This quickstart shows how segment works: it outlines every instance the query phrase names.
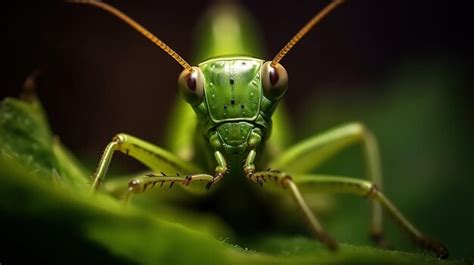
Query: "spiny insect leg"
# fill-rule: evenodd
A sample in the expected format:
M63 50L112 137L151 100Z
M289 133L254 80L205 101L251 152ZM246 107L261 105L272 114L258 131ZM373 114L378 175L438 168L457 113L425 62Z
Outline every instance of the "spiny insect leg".
M249 176L250 180L258 184L262 183L261 179L266 178L270 179L272 178L276 180L283 188L289 191L294 199L306 220L311 230L317 239L324 244L331 250L337 250L338 246L337 241L330 236L323 228L311 210L306 203L296 184L294 183L292 179L288 174L278 171L271 170L273 171L261 171L253 173Z
M359 144L363 147L367 179L375 184L382 190L382 175L378 145L376 139L370 130L362 123L355 122L346 124L315 135L304 140L292 146L276 157L277 158L268 165L272 168L283 168L290 172L301 174L310 172L323 163L355 144ZM374 201L372 204L372 219L369 233L371 237L378 245L383 246L385 243L383 236L382 221L382 209L379 203Z
M215 178L211 175L205 174L198 174L183 176L179 176L167 175L161 171L159 176L153 173L142 176L136 177L132 179L128 182L128 188L126 192L123 197L124 202L128 202L133 194L141 193L149 190L159 183L161 188L165 183L169 183L170 190L176 183L180 184L184 186L188 186L191 182L196 181L204 181L211 182Z
M107 170L112 159L113 154L117 151L121 152L141 162L155 172L160 172L160 170L178 172L186 174L193 172L203 172L200 168L188 161L185 161L181 158L169 152L164 149L137 138L126 134L121 133L115 136L105 149L93 178L93 183L90 189L94 192L96 191L105 177ZM161 175L165 175L162 171Z
M427 250L435 252L439 258L447 258L449 253L447 248L441 243L426 236L417 229L398 209L379 189L373 182L354 178L328 175L319 175L311 174L301 175L295 174L293 176L294 182L303 185L310 185L316 191L352 194L368 198L377 203L387 211L390 215L419 246Z

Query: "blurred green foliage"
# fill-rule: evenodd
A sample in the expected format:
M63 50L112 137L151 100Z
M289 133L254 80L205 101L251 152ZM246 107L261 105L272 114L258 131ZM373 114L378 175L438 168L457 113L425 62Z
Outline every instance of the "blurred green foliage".
M388 264L455 264L457 261L439 261L431 256L375 249L371 247L342 244L341 252L331 253L314 240L297 236L273 236L251 238L237 246L216 238L231 234L226 227L208 216L198 216L176 211L150 211L149 204L133 204L126 207L116 199L104 194L91 195L88 190L88 175L74 158L51 133L41 105L33 95L25 100L3 99L0 112L0 199L2 238L7 245L0 255L0 262L8 264L18 261L34 260L39 264L83 264L87 263L140 264L312 264L320 263L349 264L379 263ZM387 94L375 104L358 94L359 89L354 89L354 94L314 96L309 100L304 119L311 117L314 121L301 130L301 136L307 136L322 128L328 128L345 121L362 120L378 135L383 159L386 192L407 215L429 235L435 235L447 245L458 259L472 255L472 237L466 236L474 220L468 204L470 183L467 161L457 159L469 151L462 139L466 139L464 124L453 104L452 93L445 88L455 86L456 74L440 64L409 65L379 85L386 87ZM368 205L353 197L337 197L337 207L322 217L329 231L342 241L357 245L367 244L365 229L368 225ZM330 162L318 172L364 176L359 148L355 147L344 155ZM412 249L395 225L387 225L389 229L388 237L397 249Z

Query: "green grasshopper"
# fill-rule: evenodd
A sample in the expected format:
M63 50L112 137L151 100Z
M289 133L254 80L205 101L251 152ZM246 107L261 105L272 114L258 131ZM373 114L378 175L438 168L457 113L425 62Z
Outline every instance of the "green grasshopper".
M193 67L166 44L125 14L106 3L89 0L73 0L69 2L92 5L113 14L149 39L179 63L184 69L178 78L178 92L187 104L181 104L173 131L179 140L172 149L176 154L127 134L117 134L106 147L93 178L92 191L96 191L104 179L114 152L119 151L138 160L155 172L177 172L176 176L153 174L136 177L129 181L125 197L128 201L132 194L143 192L158 183L170 183L170 187L176 183L186 186L195 181L205 181L207 191L225 177L235 179L244 176L249 180L260 185L269 180L273 180L290 193L307 220L314 235L331 250L337 250L338 244L324 229L305 201L299 189L300 185L312 184L316 191L354 194L372 199L372 216L370 234L375 243L382 243L382 209L386 210L419 245L434 252L441 258L448 257L448 249L442 244L426 237L410 223L382 192L382 176L377 142L372 133L361 123L347 124L309 138L285 150L281 150L284 142L284 120L280 111L276 111L279 102L285 94L288 84L288 74L284 67L279 63L291 48L320 21L344 1L335 0L314 16L281 50L271 61L236 54L248 54L246 47L239 42L244 38L238 30L214 28L211 43L208 48L208 59ZM349 146L359 142L364 147L367 172L367 180L336 176L309 174L312 169ZM231 14L223 14L227 24L238 28L238 19ZM231 33L237 36L224 36Z

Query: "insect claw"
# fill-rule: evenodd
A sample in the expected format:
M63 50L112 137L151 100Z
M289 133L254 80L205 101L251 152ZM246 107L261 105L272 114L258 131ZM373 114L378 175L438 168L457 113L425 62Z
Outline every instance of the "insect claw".
M169 187L170 190L173 186L175 182L173 181L172 181Z
M208 184L206 185L206 189L208 192L213 183L213 181L212 181L208 182Z
M160 172L162 176L166 176L167 175L163 172Z
M161 183L160 187L162 187L165 181L163 181L165 180L161 181Z

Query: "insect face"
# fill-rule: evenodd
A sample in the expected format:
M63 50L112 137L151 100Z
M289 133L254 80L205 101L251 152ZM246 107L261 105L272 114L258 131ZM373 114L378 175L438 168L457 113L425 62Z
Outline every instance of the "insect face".
M205 75L205 97L210 117L216 123L225 121L238 120L255 120L259 112L262 94L261 85L261 71L262 61L257 59L241 57L243 58L228 58L209 60L199 65Z
M279 64L273 67L269 61L265 63L261 60L248 57L224 57L226 58L211 59L200 64L199 68L193 67L193 73L186 70L182 72L178 79L178 83L179 91L184 100L194 106L202 104L206 106L210 117L214 123L239 120L251 121L256 119L261 109L261 104L266 105L275 105L286 91L288 83L288 78L286 70ZM264 113L269 117L273 113Z

